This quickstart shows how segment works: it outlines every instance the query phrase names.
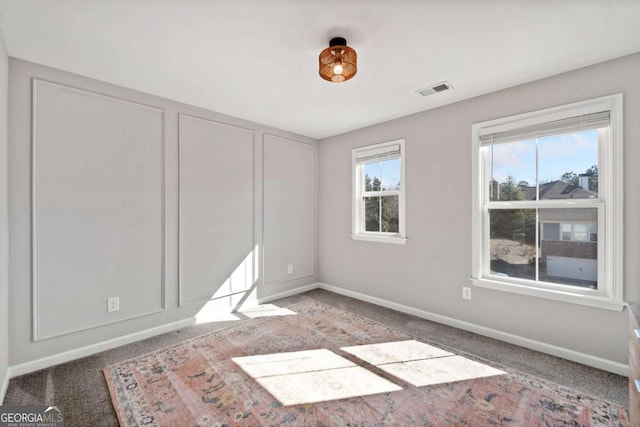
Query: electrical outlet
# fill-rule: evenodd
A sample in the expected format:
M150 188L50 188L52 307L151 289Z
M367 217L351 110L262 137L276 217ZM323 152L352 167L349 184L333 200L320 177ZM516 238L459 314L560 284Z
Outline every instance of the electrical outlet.
M287 267L287 270L288 274L292 274L293 272L293 264L289 264Z
M119 311L119 297L109 297L107 300L107 310L108 312L112 312Z
M462 295L463 299L471 300L471 288L469 287L462 287Z

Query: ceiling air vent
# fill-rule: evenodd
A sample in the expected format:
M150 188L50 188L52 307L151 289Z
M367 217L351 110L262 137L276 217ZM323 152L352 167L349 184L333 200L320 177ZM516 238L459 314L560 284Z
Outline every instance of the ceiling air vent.
M426 97L427 96L437 93L452 89L452 85L448 82L446 81L442 81L444 82L441 82L426 88L420 89L416 91L418 94Z

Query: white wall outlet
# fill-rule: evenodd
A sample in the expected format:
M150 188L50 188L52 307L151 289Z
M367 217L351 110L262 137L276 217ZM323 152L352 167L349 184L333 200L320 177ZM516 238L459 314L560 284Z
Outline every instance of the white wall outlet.
M112 312L119 311L119 297L109 297L107 300L107 310L108 312Z
M288 274L292 274L293 272L293 264L289 264L287 267L287 270Z
M462 295L463 299L471 300L471 288L469 287L462 287Z

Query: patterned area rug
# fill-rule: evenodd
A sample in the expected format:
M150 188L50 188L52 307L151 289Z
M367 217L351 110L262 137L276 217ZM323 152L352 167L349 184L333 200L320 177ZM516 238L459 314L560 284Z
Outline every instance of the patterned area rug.
M104 372L121 426L415 426L628 426L627 412L624 408L451 349L423 340L417 340L391 327L313 300L305 300L287 308L295 314L247 320L217 332L191 339L167 348L106 367Z

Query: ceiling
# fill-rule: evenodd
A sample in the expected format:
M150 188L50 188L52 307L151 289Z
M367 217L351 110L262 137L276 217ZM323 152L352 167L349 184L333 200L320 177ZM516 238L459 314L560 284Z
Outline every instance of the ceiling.
M387 0L242 0L0 0L0 27L10 56L27 60L319 139L497 90L640 51L640 0ZM343 36L358 53L358 73L353 79L339 84L323 81L318 75L318 55L332 36ZM414 91L445 80L451 83L454 89L424 98Z

